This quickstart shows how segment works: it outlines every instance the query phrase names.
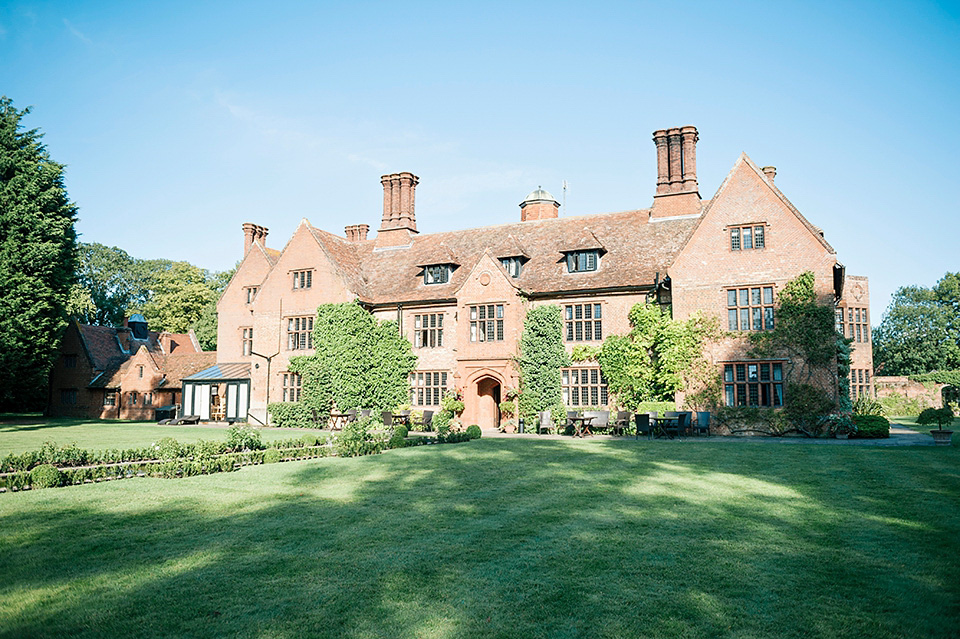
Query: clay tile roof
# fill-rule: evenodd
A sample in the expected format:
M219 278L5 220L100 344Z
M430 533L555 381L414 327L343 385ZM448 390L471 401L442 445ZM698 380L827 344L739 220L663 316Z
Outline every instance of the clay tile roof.
M585 227L573 238L564 250L566 251L589 250L605 250L604 246L596 236L590 229Z
M445 243L442 242L435 246L435 250L431 251L426 260L414 265L420 268L432 265L441 265L445 264L456 265L462 264L455 254Z
M485 252L498 248L510 235L530 258L514 284L528 293L558 293L591 289L653 286L657 272L664 274L698 221L696 217L666 218L650 222L648 209L622 212L530 221L472 229L414 236L409 247L375 251L373 241L354 243L364 279L364 289L354 289L363 301L376 304L453 298L468 276L469 268L455 268L448 283L427 285L417 275L417 265L436 264L438 253L446 249L453 253L462 265L473 266ZM596 272L567 274L563 252L583 247L602 249L606 252Z
M95 326L78 324L80 334L87 351L91 357L93 369L101 371L117 367L129 357L121 350L117 337L117 328L105 326Z
M512 234L508 234L504 240L491 251L492 255L497 258L520 257L530 258L529 255Z
M164 366L161 370L165 373L166 377L158 386L158 388L180 388L182 379L215 365L217 353L213 351L208 352L190 353L180 353L169 355L165 358Z
M309 230L318 243L331 260L339 266L341 274L350 288L359 295L363 296L367 295L365 275L362 270L358 253L358 244L368 244L372 246L372 242L353 242L309 225Z

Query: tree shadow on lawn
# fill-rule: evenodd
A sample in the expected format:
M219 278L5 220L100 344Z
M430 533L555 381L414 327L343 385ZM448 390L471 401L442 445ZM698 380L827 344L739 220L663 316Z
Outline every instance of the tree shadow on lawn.
M0 545L0 637L65 636L420 637L626 637L647 636L946 637L958 634L957 483L904 505L886 478L883 458L822 452L823 447L778 448L772 465L770 447L748 446L733 451L613 442L498 441L407 449L378 456L247 468L239 473L171 481L136 480L5 497L20 502L0 502L4 538ZM906 454L898 463L919 473L923 462Z

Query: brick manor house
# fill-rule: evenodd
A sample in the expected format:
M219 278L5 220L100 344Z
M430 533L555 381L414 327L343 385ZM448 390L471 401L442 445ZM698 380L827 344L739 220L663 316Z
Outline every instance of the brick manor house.
M521 204L517 223L430 234L418 232L415 214L415 191L420 178L408 172L382 176L383 208L379 231L370 239L368 224L346 226L344 237L314 227L304 218L281 252L266 246L267 228L244 223L244 257L218 304L219 323L217 365L183 380L183 412L208 417L211 397L226 398L226 417L265 422L267 402L298 400L301 378L286 368L292 356L312 353L312 329L317 305L357 300L378 318L396 321L418 356L418 368L410 377L412 402L417 409L437 409L444 390L462 388L465 405L464 422L492 428L499 420L497 404L519 382L513 362L527 309L542 304L558 304L563 311L565 345L597 344L610 335L627 333L629 308L648 299L671 305L674 318L686 318L697 310L719 318L727 336L706 350L723 377L725 402L732 405L781 405L785 360L757 361L746 358L746 340L736 334L772 329L778 290L805 270L814 272L818 297L836 305L837 327L855 340L851 380L853 394L870 393L872 368L867 278L848 276L821 230L809 222L776 187L774 167L759 167L743 153L711 199L701 199L696 172L697 129L687 126L654 132L658 171L652 206L636 210L560 218L560 205L548 192L537 188ZM563 396L568 407L604 405L609 398L597 364L581 363L563 371Z

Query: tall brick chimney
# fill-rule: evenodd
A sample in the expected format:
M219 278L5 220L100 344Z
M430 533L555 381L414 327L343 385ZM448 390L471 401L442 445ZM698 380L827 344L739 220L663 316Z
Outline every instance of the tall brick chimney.
M553 218L557 218L560 205L550 193L539 187L531 193L520 203L521 213L521 221L527 221Z
M266 246L265 242L268 232L268 228L250 223L244 223L242 226L244 234L244 255L248 252L254 241L259 241L262 246Z
M401 246L409 243L411 235L417 233L415 217L415 190L420 178L409 172L382 175L381 180L384 191L382 223L377 236L377 246Z
M369 230L369 225L365 224L359 224L357 225L349 225L345 227L345 231L346 239L351 242L366 241Z
M694 126L685 126L659 130L653 132L653 138L657 151L657 185L653 208L651 212L652 217L669 217L696 214L700 212L700 198L696 173L696 144L698 140L698 132Z

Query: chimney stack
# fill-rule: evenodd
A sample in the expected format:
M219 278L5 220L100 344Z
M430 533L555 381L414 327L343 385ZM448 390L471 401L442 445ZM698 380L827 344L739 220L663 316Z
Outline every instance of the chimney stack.
M345 227L345 231L346 239L351 242L357 242L366 240L369 230L369 225L365 224L359 224L357 225L349 225Z
M696 214L700 212L700 198L696 170L696 146L698 139L697 129L691 125L658 130L653 133L653 138L657 151L657 185L653 208L651 213L652 217L668 217Z
M259 241L261 245L265 247L265 242L268 232L268 228L250 223L244 223L242 226L244 234L244 255L248 252L254 241Z
M407 229L417 233L415 218L415 189L419 181L418 177L408 172L403 172L381 176L381 180L384 190L383 216L380 231L396 229Z
M766 166L761 169L767 178L771 185L774 184L776 173L776 167L770 166Z

